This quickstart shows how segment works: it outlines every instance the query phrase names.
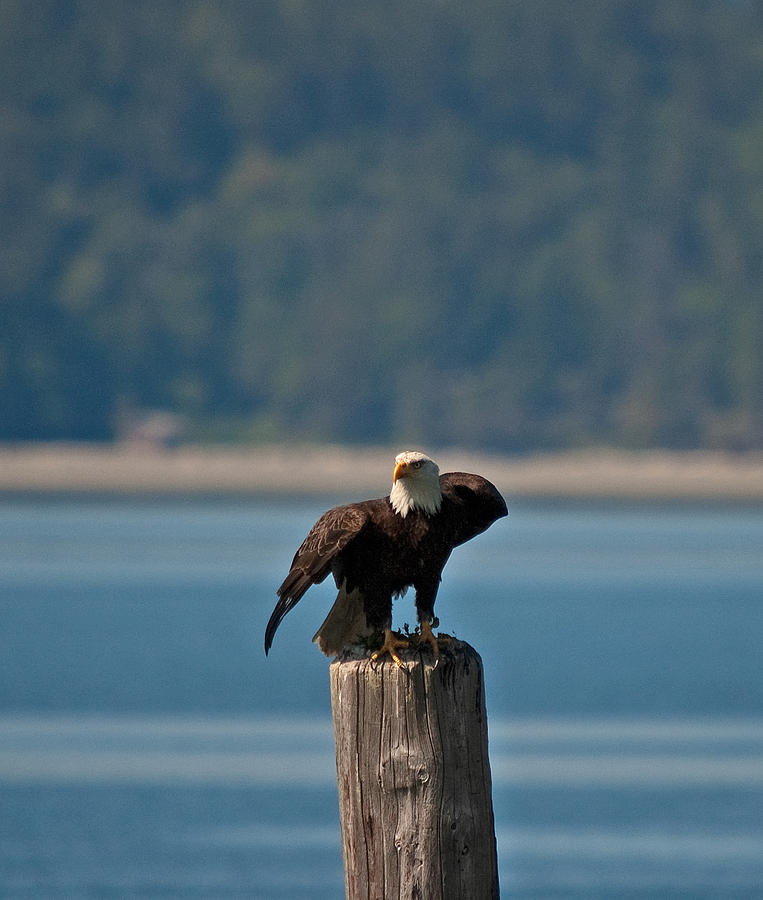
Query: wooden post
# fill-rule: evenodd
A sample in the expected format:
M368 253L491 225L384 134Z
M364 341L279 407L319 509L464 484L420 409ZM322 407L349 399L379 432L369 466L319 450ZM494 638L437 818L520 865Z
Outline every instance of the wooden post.
M343 658L331 664L330 675L347 900L489 900L499 895L482 663L474 648L455 639L441 653L436 665L430 651L404 650L400 654L405 666L400 668L387 657L375 664L365 658Z

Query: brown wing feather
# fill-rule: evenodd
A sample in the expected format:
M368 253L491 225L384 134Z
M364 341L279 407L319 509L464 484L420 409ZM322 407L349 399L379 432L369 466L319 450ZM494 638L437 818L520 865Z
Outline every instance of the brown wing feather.
M311 585L321 583L331 571L332 564L345 547L362 531L368 520L370 514L363 503L335 507L323 514L314 525L298 549L293 559L289 573L277 592L279 599L267 625L265 637L265 653L269 650L275 633L282 619L296 604Z
M452 532L450 536L454 547L466 542L487 529L492 523L509 514L505 501L495 486L482 476L460 472L444 473L440 478L441 490L449 512L448 518Z

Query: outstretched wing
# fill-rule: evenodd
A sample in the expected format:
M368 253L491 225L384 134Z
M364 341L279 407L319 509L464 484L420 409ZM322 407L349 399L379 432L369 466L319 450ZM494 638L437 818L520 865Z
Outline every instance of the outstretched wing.
M440 484L444 502L443 511L446 515L449 523L454 547L464 543L487 529L492 523L508 514L506 503L496 487L486 479L481 476L468 473L454 472L440 475Z
M279 599L267 625L265 636L265 653L269 650L275 633L282 619L296 604L311 585L321 583L329 573L334 562L348 544L358 536L368 522L369 512L365 505L361 503L336 507L323 514L310 531L294 556L289 573L277 592Z

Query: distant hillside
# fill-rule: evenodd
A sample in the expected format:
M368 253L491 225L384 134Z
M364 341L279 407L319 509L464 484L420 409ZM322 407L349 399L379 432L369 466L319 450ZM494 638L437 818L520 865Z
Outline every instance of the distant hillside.
M5 0L0 6L0 133L3 212L0 221L0 440L107 439L139 410L160 409L182 417L187 440L269 441L286 439L471 446L499 450L590 446L749 449L763 448L763 253L763 4L721 0L474 2L227 2L188 0L81 3Z

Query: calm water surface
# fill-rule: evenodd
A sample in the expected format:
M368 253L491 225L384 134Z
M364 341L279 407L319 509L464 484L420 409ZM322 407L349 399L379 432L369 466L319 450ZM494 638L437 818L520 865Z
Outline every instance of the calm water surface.
M157 897L340 898L343 894L326 660L310 642L334 595L328 583L312 590L283 622L268 660L262 652L263 630L294 550L327 501L130 502L5 499L0 510L0 890L2 898ZM502 889L506 896L529 898L763 897L763 684L760 663L763 628L763 509L689 506L510 506L512 516L454 554L446 569L437 607L443 629L473 643L484 659ZM416 618L410 598L396 606L397 625Z

